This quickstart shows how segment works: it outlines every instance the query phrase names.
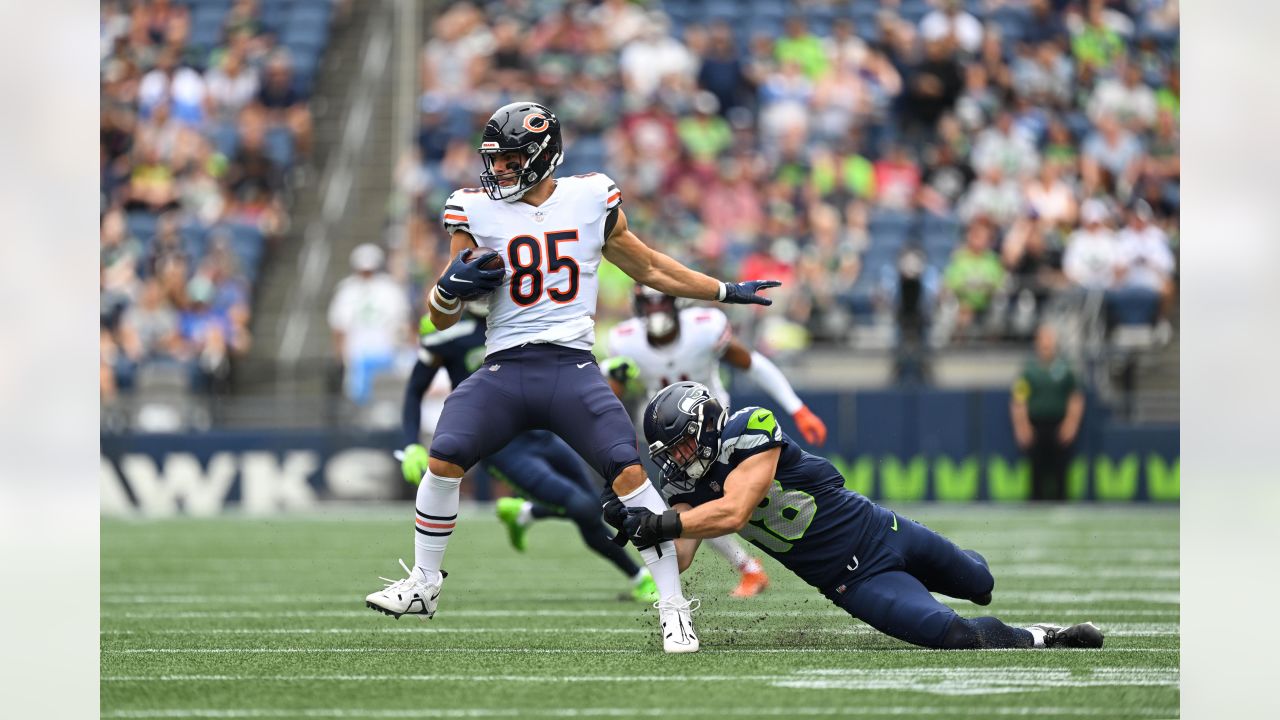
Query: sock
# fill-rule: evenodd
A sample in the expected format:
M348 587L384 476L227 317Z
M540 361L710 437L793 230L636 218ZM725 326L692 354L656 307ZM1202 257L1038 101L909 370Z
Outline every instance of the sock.
M654 578L662 602L680 602L684 600L680 582L678 561L674 543L670 541L665 541L654 547L639 551ZM647 479L640 488L619 499L628 507L644 507L655 513L660 514L670 508L659 492Z
M748 571L747 566L752 563L752 558L748 555L737 540L731 534L703 541L708 544L731 564L739 573Z
M517 517L517 523L522 526L526 526L534 520L533 512L534 504L525 500Z
M415 530L415 567L428 582L438 581L443 556L456 522L459 504L459 486L462 479L444 477L428 472L418 488L415 504L416 515Z

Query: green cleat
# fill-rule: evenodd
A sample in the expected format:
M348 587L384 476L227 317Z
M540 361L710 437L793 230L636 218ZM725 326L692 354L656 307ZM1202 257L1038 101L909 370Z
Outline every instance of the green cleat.
M507 528L510 544L519 552L524 552L526 548L526 538L527 526L520 523L519 519L525 500L513 497L505 497L498 500L496 506L496 512L499 519Z
M630 593L632 599L638 602L649 604L653 604L659 600L659 594L655 581L647 568L642 570L643 574L641 580L634 585Z

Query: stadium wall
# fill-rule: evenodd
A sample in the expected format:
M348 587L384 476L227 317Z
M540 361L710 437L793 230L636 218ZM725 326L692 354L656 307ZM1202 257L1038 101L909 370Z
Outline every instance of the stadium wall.
M306 510L337 502L381 502L411 498L411 487L404 483L391 451L399 446L399 434L316 429L301 431L215 431L196 434L109 435L101 436L101 508L105 515L211 515L230 509L259 514ZM1009 423L1007 390L900 390L801 393L805 401L828 425L831 435L823 452L844 474L848 486L872 498L889 502L938 501L1021 501L1030 493L1029 468L1018 452ZM1179 497L1179 437L1177 425L1128 425L1113 421L1100 403L1090 401L1069 480L1069 494L1074 499L1113 502L1176 502ZM492 499L494 483L477 471L465 487L476 500ZM764 397L739 392L734 405L769 404ZM785 431L798 438L790 418L782 418Z

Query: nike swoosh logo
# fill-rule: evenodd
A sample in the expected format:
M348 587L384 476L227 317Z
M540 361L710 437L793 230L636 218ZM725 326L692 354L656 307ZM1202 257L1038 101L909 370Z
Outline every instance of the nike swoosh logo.
M472 281L465 280L457 277L456 274L451 274L449 280L460 283L473 284Z
M758 422L762 422L767 416L767 412L762 411L762 412L756 415L754 419Z
M898 524L897 520L896 513L891 515L893 515L893 523L891 529L893 531L897 531L898 529Z
M585 363L577 364L577 368L581 369L591 364L590 362L583 362Z

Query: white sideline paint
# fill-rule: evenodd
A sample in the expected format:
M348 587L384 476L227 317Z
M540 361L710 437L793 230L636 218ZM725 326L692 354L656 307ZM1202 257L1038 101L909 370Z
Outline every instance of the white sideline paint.
M1087 674L1064 668L989 668L808 669L792 671L789 676L769 675L475 675L453 674L399 675L204 675L104 676L103 682L141 683L156 682L209 683L250 682L468 682L560 684L606 683L669 683L742 682L765 683L772 687L803 690L904 691L953 696L1002 694L1064 688L1107 687L1178 687L1179 681L1177 669L1137 667L1094 668Z
M230 709L115 710L102 713L101 718L149 719L160 718L336 718L403 719L533 717L567 718L590 717L649 717L668 718L682 716L740 717L855 716L865 715L968 717L1017 716L1114 716L1112 708L1030 706L981 708L945 706L920 706L900 705L878 706L852 704L840 707L811 707L801 706L706 708L680 707L676 708L628 707L537 709L532 708L384 709L343 710L326 708L318 709L279 710L250 708ZM1126 714L1147 717L1168 717L1169 713L1146 708L1125 709Z

